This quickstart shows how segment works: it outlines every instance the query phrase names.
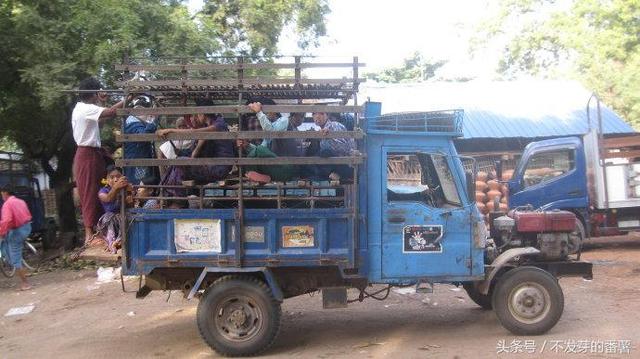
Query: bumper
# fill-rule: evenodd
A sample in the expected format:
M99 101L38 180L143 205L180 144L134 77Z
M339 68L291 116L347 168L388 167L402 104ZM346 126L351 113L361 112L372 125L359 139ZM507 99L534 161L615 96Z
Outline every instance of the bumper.
M580 277L591 280L593 277L593 271L592 273L593 264L589 262L579 261L560 261L558 262L539 262L527 263L527 265L535 266L548 272L557 277L565 277L569 276Z

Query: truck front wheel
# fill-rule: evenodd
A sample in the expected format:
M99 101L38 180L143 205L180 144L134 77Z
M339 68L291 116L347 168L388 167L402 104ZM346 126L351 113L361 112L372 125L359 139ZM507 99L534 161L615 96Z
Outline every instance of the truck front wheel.
M200 333L207 344L218 353L225 356L245 356L254 355L266 349L274 342L279 330L281 310L279 302L275 300L268 286L261 280L247 276L230 275L221 278L214 282L205 292L199 303L197 311L197 322Z
M555 325L562 315L564 304L563 292L556 278L549 273L539 268L526 266L511 270L499 279L495 288L492 299L493 308L499 320L504 327L516 335L537 335L545 333Z

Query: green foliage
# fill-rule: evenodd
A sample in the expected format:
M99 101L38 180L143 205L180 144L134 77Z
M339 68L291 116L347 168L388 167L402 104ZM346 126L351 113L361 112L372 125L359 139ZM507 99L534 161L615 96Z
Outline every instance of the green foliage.
M147 61L154 61L164 57L195 57L208 60L217 55L260 55L271 56L276 53L278 39L285 25L296 25L301 45L308 46L316 38L325 34L324 17L329 11L326 0L208 0L200 13L191 15L183 1L173 0L2 0L0 4L0 46L3 52L0 58L0 137L18 146L28 158L37 160L49 175L54 187L69 186L75 144L71 136L70 115L74 100L61 90L76 88L80 80L88 76L98 76L108 87L119 77L112 64L121 62L125 54ZM49 163L58 163L55 169Z
M198 19L218 38L220 43L224 45L226 53L237 55L239 54L251 56L272 56L276 54L278 40L283 29L288 24L295 25L300 47L305 48L312 44L316 44L317 38L326 34L324 18L329 11L327 0L221 0L215 1L207 0L203 9L198 15Z
M7 137L4 137L0 138L0 151L9 152L15 152L19 150L16 144L12 141L6 138Z
M90 75L97 75L108 84L117 78L112 65L121 61L126 52L134 57L154 60L167 56L204 57L223 54L274 55L278 38L285 24L295 22L303 45L308 45L311 40L325 34L324 17L329 11L325 0L291 0L269 1L264 0L206 1L204 9L193 18L181 1L145 0L131 0L124 2L117 0L54 0L49 1L4 1L0 6L0 28L3 34L0 45L7 54L0 59L0 118L3 123L0 134L15 139L21 147L29 148L34 139L31 135L27 144L22 134L39 135L35 139L50 143L51 135L58 139L67 128L61 122L68 122L63 104L70 100L60 91L75 87L80 79ZM33 131L33 121L44 126L45 132ZM38 155L40 151L26 150L30 154ZM53 117L44 122L42 117Z
M415 52L412 56L403 60L403 65L399 67L391 67L383 69L377 72L366 73L366 77L377 82L388 83L417 82L425 81L435 77L435 72L441 67L446 64L447 61L439 60L438 61L425 59L419 52Z
M544 77L568 77L575 78L600 95L602 99L636 127L640 127L640 0L567 0L563 1L545 0L506 0L501 3L499 14L485 22L480 36L490 40L505 41L504 55L500 63L500 71L507 79L523 73ZM484 40L478 44L486 45Z

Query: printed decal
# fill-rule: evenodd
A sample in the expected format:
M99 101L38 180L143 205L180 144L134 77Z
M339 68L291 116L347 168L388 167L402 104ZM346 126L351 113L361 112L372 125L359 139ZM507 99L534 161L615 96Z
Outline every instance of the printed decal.
M442 253L442 246L440 242L443 236L443 229L442 225L409 225L404 227L403 232L403 253Z
M218 219L174 219L174 241L177 253L190 252L212 252L221 253L221 221Z
M265 241L265 228L262 226L245 226L244 237L245 242L252 243L264 243Z
M312 247L314 247L314 227L309 225L304 225L300 226L282 226L282 244L284 248Z

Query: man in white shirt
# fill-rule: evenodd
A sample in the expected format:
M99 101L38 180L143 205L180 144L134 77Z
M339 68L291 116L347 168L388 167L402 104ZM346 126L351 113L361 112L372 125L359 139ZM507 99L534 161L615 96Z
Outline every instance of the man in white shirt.
M74 108L71 119L74 139L78 147L74 158L73 171L79 195L85 233L85 244L92 238L94 228L103 211L98 199L98 194L101 179L105 177L105 167L104 154L101 147L99 124L116 116L116 109L123 107L125 101L121 101L109 108L102 107L97 104L104 104L107 99L107 94L99 91L103 88L97 79L90 77L81 81L79 85L79 100Z

